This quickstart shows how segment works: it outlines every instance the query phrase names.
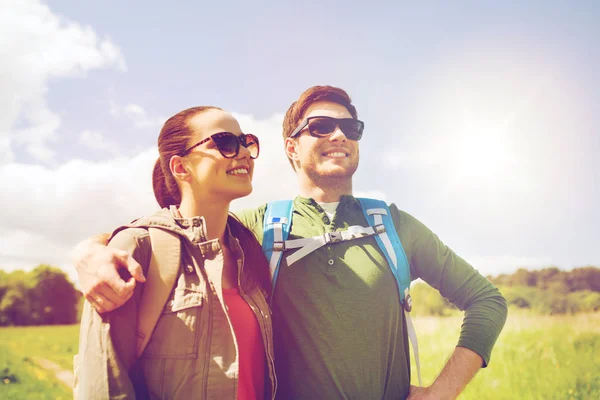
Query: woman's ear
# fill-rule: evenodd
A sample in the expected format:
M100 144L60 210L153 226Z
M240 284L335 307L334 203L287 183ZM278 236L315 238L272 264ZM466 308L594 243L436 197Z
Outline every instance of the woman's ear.
M189 170L186 164L186 160L182 157L177 155L171 157L169 165L172 174L174 178L178 181L187 181L190 179L190 175Z

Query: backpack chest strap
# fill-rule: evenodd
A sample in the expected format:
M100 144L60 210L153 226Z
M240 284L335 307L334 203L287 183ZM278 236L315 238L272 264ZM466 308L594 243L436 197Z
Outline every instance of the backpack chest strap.
M385 232L385 228L382 223L373 227L351 226L346 231L332 232L327 232L321 235L308 238L295 239L282 241L274 241L274 251L284 251L294 249L300 249L286 257L287 264L291 265L302 258L325 245L332 243L337 243L375 235Z

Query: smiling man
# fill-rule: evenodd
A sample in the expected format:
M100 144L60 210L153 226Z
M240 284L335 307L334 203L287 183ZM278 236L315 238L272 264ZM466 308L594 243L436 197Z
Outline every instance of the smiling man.
M396 279L374 236L326 243L291 262L287 256L281 259L272 299L276 371L278 380L278 399L455 399L479 368L489 363L492 348L506 320L506 303L499 291L471 266L441 242L435 234L416 219L391 204L389 210L410 270L410 279L422 278L465 313L459 341L444 368L430 387L411 386L407 321ZM353 195L352 178L359 164L359 142L365 129L347 93L341 89L329 86L315 86L307 90L288 108L283 125L285 151L297 175L299 195L294 199L289 240L308 240L367 226L360 202ZM86 297L95 296L104 299L102 311L110 310L122 303L132 285L100 276L114 276L115 267L108 249L89 247L75 259ZM238 214L239 218L262 242L267 210L267 205ZM288 250L285 255L293 255L303 250ZM131 275L140 276L134 265Z

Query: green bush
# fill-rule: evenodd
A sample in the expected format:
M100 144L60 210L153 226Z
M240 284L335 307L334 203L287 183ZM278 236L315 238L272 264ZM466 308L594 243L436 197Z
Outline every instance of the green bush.
M41 265L29 272L19 271L0 274L0 326L15 325L42 325L69 324L77 322L78 314L77 308L81 294L77 291L64 272L59 269L45 265Z

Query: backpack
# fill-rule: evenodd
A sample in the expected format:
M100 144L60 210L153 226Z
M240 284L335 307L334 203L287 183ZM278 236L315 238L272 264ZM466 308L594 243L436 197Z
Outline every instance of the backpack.
M272 284L272 292L270 298L272 303L282 257L284 252L288 250L297 249L294 253L286 257L286 261L289 266L314 251L327 244L333 244L369 236L373 236L385 257L396 282L400 301L405 313L409 337L412 345L416 363L419 383L421 386L421 379L417 337L409 313L412 308L412 300L409 292L410 282L410 270L408 261L403 247L394 225L388 205L384 201L367 198L358 198L369 227L353 226L342 232L330 232L310 238L288 239L291 228L293 216L293 200L281 200L268 203L263 221L263 233L262 250L268 260Z
M135 356L136 360L140 358L149 342L153 332L175 283L180 271L181 249L181 242L179 236L174 232L156 227L141 224L121 227L114 232L113 237L119 230L131 227L141 227L148 230L151 242L152 253L148 269L146 273L146 282L141 295L138 313L138 325L136 333L136 351ZM80 359L79 355L75 355L73 361L74 370L73 385L74 400L79 398L79 365Z
M138 325L136 335L136 359L142 356L160 316L169 297L180 271L181 255L181 242L179 237L175 232L154 227L147 227L151 242L152 254L146 277L146 281L140 300L138 314Z

